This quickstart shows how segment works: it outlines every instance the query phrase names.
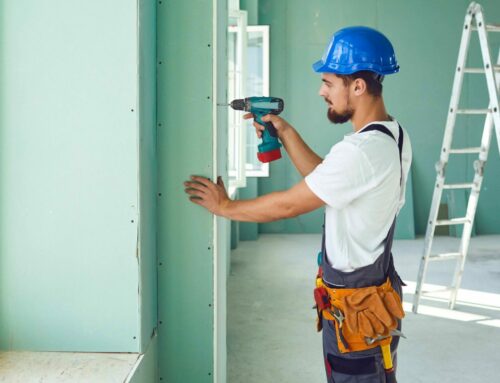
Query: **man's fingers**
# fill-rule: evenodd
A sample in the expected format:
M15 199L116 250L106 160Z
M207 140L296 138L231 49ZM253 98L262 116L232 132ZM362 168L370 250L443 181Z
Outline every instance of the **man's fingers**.
M255 128L259 131L261 131L265 130L265 127L262 125L256 122L253 123L253 124Z
M193 196L197 196L201 197L205 195L206 193L204 191L192 188L188 188L184 190L186 193Z
M272 121L276 116L272 114L267 114L262 117L262 120L266 122Z
M253 114L251 113L246 113L248 114L244 114L243 117L245 119L250 119L254 118Z
M185 186L190 189L194 189L202 191L205 191L208 187L207 185L199 183L200 182L192 182L186 181L185 183L184 181L184 186ZM188 190L187 188L186 190Z
M204 177L196 176L192 175L191 178L192 180L201 184L205 186L205 187L209 187L212 182L208 179Z

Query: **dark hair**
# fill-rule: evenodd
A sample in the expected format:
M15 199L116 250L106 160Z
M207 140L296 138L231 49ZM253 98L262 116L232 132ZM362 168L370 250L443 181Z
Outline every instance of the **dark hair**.
M366 84L368 93L376 97L381 96L383 87L382 83L384 76L376 74L375 72L363 70L365 71L359 71L349 75L336 75L343 80L344 85L346 86L353 82L356 79L360 78L364 80Z

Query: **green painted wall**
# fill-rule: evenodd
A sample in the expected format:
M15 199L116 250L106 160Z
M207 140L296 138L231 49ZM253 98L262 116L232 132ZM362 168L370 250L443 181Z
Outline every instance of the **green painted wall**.
M434 164L438 160L450 97L462 26L468 1L445 0L431 1L367 0L314 0L306 2L295 0L259 0L259 24L271 25L271 94L285 98L284 117L296 127L310 146L321 155L325 155L331 146L351 130L350 126L334 126L327 121L324 102L317 94L321 78L311 70L311 64L320 58L333 32L339 28L351 25L368 25L379 29L387 35L393 43L401 68L401 73L386 77L384 95L388 109L411 134L414 153L412 171L413 186L407 190L407 203L398 220L397 238L412 238L414 227L417 234L424 234L435 180ZM479 203L477 217L477 233L500 233L500 217L496 212L496 197L500 192L500 178L496 176L500 167L498 151L494 141L485 175L484 188ZM302 179L286 157L271 164L271 177L259 180L259 193L265 193L290 187ZM297 218L260 225L259 232L272 233L318 232L324 213L319 210ZM475 119L460 121L464 131L457 135L457 144L477 144L477 127L482 130L482 122ZM484 91L480 88L482 79L472 79L467 81L463 100L485 107ZM468 175L472 180L472 160L463 159L449 168L450 180ZM500 21L500 2L491 0L482 2L488 21ZM494 45L498 49L498 37L494 36ZM465 198L454 198L453 201L465 201ZM452 206L457 212L462 206Z
M184 382L208 382L225 381L225 293L226 259L229 248L229 226L227 221L219 219L198 206L191 203L184 192L183 182L192 174L213 178L217 175L227 176L227 108L215 107L216 103L226 103L226 53L227 5L225 1L175 0L159 2L157 8L157 140L159 162L158 167L158 226L159 370L160 379L169 383Z
M154 38L154 10L150 1L124 3L117 0L107 0L96 3L69 1L1 0L0 5L0 326L0 350L21 350L139 352L148 344L156 323L155 268L155 169L150 167L156 162L154 147L154 69L151 65L155 45L141 40ZM139 35L138 20L144 24Z
M240 5L240 9L243 10L247 11L247 24L250 25L258 25L258 6L259 0L241 0L239 1Z

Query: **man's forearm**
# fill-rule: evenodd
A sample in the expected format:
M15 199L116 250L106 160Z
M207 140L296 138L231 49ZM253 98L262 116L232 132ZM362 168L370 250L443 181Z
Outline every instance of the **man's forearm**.
M296 215L294 211L295 209L294 204L288 202L283 197L283 192L274 192L257 198L248 200L229 200L225 206L221 209L221 215L236 221L265 223L285 218L289 218Z
M301 175L305 177L314 170L315 167L321 163L323 159L316 154L302 139L295 129L290 127L279 137L284 146L293 163Z

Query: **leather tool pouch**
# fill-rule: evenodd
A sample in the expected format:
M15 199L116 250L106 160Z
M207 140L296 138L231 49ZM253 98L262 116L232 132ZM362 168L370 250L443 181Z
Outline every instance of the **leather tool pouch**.
M391 342L390 331L397 328L398 322L404 315L401 299L392 286L389 277L383 285L352 289L334 289L324 286L319 287L315 289L315 296L321 297L321 306L317 303L318 315L334 322L339 350L343 353L368 350ZM324 294L316 291L323 288L328 294L330 306L324 304ZM367 345L367 338L375 338L379 336L387 337Z

